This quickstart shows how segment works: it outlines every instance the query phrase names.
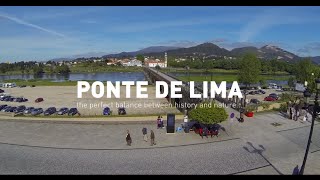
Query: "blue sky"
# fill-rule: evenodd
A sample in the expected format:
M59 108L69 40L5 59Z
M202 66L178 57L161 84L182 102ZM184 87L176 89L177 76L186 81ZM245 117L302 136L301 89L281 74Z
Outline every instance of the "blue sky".
M160 46L158 45L188 47L205 42L211 42L228 49L251 45L259 47L268 44L276 45L302 56L320 56L320 7L198 7L154 7L150 6L142 7L97 7L93 6L83 7L30 7L0 7L0 61L43 60L60 57L68 57L74 55L98 52L112 53L126 51L133 51L150 46Z

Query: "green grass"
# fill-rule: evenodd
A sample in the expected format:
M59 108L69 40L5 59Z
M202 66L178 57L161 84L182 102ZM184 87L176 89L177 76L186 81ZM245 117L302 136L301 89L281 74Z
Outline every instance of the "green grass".
M224 75L213 75L212 77L212 81L218 82L225 81L229 82L233 81L237 81L237 75L226 74ZM261 75L264 80L288 80L290 76L281 76L265 75ZM190 81L202 82L203 81L211 81L211 76L190 76ZM178 78L183 81L188 81L189 79L189 77L187 76L179 76Z
M191 69L187 70L183 68L165 68L167 69L162 69L159 71L164 72L169 72L186 73L188 72L193 73L206 73L204 72L213 73L218 73L233 74L237 74L238 72L238 70L236 69L232 69L228 70L224 69L216 69L218 68L211 69L205 70L207 69ZM288 75L290 74L286 72L282 72L278 71L280 72L270 73L261 73L264 75Z

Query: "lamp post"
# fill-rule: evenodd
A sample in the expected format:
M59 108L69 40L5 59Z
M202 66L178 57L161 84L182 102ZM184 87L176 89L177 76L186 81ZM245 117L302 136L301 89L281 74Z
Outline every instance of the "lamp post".
M303 161L299 174L302 175L303 175L307 158L309 151L310 146L312 138L313 130L314 126L314 122L317 115L317 110L319 106L318 99L319 92L320 88L320 79L318 79L314 82L316 82L316 94L314 104L312 118L312 120L309 134L308 143L307 141L307 146L304 157ZM304 93L304 96L306 104L308 104L311 96L311 94L307 89Z

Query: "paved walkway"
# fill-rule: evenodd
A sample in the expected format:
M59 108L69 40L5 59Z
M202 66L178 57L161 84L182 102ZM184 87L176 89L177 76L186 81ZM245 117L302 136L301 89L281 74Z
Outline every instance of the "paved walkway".
M8 121L0 121L0 156L2 160L0 164L0 173L34 173L53 174L57 173L94 174L211 174L292 174L293 168L297 165L301 166L310 125L308 122L304 123L287 119L276 113L269 113L255 114L254 118L246 118L244 123L233 122L233 125L228 121L221 123L226 131L222 131L219 137L204 139L193 133L184 133L166 134L165 129L156 129L156 124L109 124L105 125L89 124L70 124L36 123ZM320 125L316 123L313 142L305 170L305 174L320 174ZM152 128L156 133L157 146L151 146L143 140L141 131L143 126L148 127L148 134ZM133 138L133 143L131 147L125 145L125 135L128 128ZM275 122L282 125L276 127L270 124ZM235 112L231 109L227 108L228 113Z

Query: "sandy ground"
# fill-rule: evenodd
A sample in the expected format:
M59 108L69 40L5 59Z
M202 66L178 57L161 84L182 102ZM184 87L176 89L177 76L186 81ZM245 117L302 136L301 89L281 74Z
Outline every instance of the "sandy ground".
M57 108L68 107L68 108L77 107L81 115L102 115L103 107L108 106L113 112L117 114L117 110L119 106L124 105L126 109L128 115L133 114L140 114L138 115L151 114L149 115L159 114L163 115L169 113L178 113L179 111L174 107L170 107L168 102L165 98L159 99L155 98L155 87L151 86L148 86L148 95L149 95L147 99L140 99L136 98L136 87L134 86L131 87L131 98L125 98L126 92L125 87L121 87L121 93L119 99L115 98L107 98L106 89L103 97L97 99L92 96L91 91L84 93L82 98L80 99L77 98L77 86L41 86L32 88L31 87L19 88L3 88L4 91L14 97L23 97L28 99L30 101L24 103L12 102L8 102L0 101L0 104L14 105L15 106L24 105L27 107L34 107L46 109L53 106ZM43 97L45 101L38 103L33 102L39 97Z

